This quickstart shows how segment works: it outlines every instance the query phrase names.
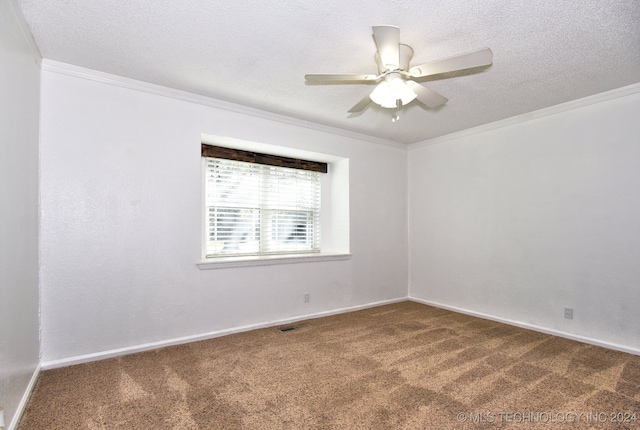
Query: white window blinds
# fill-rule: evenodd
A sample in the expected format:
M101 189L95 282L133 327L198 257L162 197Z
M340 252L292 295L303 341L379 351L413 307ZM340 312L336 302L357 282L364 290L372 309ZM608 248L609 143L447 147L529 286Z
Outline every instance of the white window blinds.
M205 157L206 171L205 187L206 199L206 257L303 253L320 252L320 172L209 157Z

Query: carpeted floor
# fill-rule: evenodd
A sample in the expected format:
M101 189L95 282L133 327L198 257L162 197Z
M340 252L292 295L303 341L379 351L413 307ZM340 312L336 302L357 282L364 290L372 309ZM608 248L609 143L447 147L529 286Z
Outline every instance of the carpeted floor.
M18 430L66 429L455 429L640 428L640 356L618 352L407 301L365 310L306 321L299 329L285 332L270 328L48 371L41 373Z

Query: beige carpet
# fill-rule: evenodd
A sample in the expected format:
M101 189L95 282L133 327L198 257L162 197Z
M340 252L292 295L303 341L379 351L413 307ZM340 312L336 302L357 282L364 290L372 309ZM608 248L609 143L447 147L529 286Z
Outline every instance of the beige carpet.
M18 430L43 429L419 429L640 428L640 357L410 302L404 302L345 314L309 320L305 326L283 333L274 328L259 330L44 372L41 373Z

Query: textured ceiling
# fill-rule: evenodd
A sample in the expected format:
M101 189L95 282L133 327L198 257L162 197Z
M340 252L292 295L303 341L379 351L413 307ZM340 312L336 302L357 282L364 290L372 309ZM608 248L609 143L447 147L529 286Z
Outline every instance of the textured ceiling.
M262 1L158 0L18 0L44 58L187 91L314 122L405 143L416 142L640 82L640 0L384 0ZM392 123L390 110L373 105L357 117L346 112L374 88L370 85L305 85L305 73L376 74L372 25L399 25L402 42L414 48L413 66L489 46L494 51L493 65L472 74L463 73L436 80L428 79L422 83L448 98L449 103L433 111L414 102L403 108L400 121Z

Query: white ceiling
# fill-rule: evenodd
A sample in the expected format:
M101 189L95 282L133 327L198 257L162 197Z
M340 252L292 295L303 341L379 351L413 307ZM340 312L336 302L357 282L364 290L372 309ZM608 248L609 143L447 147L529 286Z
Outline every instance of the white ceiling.
M333 0L311 1L277 0L264 1L172 0L18 0L44 58L187 91L272 112L400 142L413 143L640 82L640 0ZM486 47L493 49L494 64L477 72L422 82L449 99L449 103L433 111L414 102L403 108L400 121L391 123L391 111L372 104L363 114L351 116L346 112L374 88L370 85L305 85L305 73L376 74L372 25L399 25L402 42L414 47L412 66Z

